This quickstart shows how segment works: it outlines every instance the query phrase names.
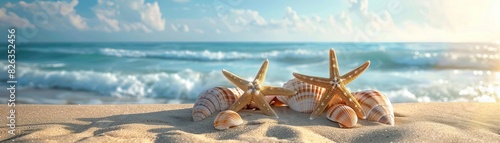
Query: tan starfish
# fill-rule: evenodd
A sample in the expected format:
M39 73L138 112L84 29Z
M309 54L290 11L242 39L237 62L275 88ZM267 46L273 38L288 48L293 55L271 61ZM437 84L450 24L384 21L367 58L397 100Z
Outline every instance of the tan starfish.
M254 101L255 105L265 114L274 116L278 118L277 114L274 111L269 104L264 100L264 96L271 95L280 95L289 96L297 94L295 91L289 90L281 87L277 87L267 86L261 85L264 81L267 71L269 61L266 59L260 69L255 78L252 82L245 80L238 76L223 69L222 72L225 77L231 82L238 87L244 91L245 91L243 95L234 103L228 109L237 112L247 105Z
M326 78L303 75L298 73L292 73L296 78L304 82L325 88L326 90L322 96L319 103L316 106L313 112L310 117L310 119L313 119L321 114L332 100L335 95L340 96L345 102L346 100L347 105L354 109L359 118L365 118L362 110L360 105L356 99L351 93L345 86L356 78L368 68L370 64L370 61L365 62L364 64L342 76L340 76L336 57L334 49L330 49L330 77Z

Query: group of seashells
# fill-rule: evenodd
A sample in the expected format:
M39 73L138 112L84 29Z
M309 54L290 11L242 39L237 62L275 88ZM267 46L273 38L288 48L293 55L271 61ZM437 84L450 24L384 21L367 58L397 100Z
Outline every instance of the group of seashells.
M225 77L239 88L215 87L207 90L201 93L193 107L192 114L193 121L200 121L208 117L213 113L221 111L216 117L214 123L215 128L221 130L240 125L244 123L237 111L245 109L265 108L260 110L267 115L272 115L277 117L276 113L272 110L271 105L280 106L287 106L296 111L304 113L312 113L310 120L326 111L326 117L330 120L338 123L341 128L347 128L354 127L357 123L358 119L364 119L394 126L394 111L391 102L385 95L378 91L374 90L368 90L350 93L344 86L352 81L369 67L369 60L359 67L341 76L338 69L335 52L332 48L330 51L330 78L316 77L293 73L296 78L288 81L281 87L263 86L259 84L264 82L268 64L268 60L265 60L254 81L247 81L225 70L222 71Z
M231 110L227 110L243 93L244 91L238 88L214 87L200 94L192 110L192 117L194 121L200 121L208 117L213 113L221 111L216 117L214 121L214 127L217 129L222 130L241 125L244 123L239 114ZM279 106L286 105L293 110L304 113L311 113L314 109L325 90L324 88L303 82L293 78L283 85L284 88L297 91L296 95L290 96L266 96L266 101L272 105ZM366 116L367 120L383 123L383 124L394 125L394 111L391 102L385 95L378 91L374 90L366 90L364 91L354 92L352 93L361 105L362 109ZM344 101L339 97L335 97L327 106L326 117L330 120L338 123L341 128L348 128L353 127L357 124L358 118L365 119L361 117L358 117L352 108L346 105ZM255 105L249 104L246 109L254 109Z

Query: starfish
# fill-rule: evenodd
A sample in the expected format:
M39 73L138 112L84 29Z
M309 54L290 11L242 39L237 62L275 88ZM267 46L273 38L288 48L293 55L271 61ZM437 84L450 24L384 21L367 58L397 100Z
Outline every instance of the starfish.
M265 114L278 118L277 114L274 111L269 104L264 100L264 96L275 95L291 96L296 94L296 91L291 90L280 87L267 86L261 85L264 81L267 72L268 66L269 61L266 59L262 65L254 80L251 82L244 79L224 69L222 71L223 75L231 82L238 87L244 91L243 95L234 103L228 109L237 112L247 105L253 101L258 108Z
M356 99L351 93L345 86L356 78L368 68L370 64L370 61L366 61L365 63L353 70L341 76L340 77L339 72L338 65L334 49L330 49L330 77L326 78L303 75L295 72L293 74L297 79L307 83L325 88L325 91L310 117L311 120L318 116L323 112L335 95L340 96L347 104L349 106L354 110L359 118L365 118L363 112L359 103Z

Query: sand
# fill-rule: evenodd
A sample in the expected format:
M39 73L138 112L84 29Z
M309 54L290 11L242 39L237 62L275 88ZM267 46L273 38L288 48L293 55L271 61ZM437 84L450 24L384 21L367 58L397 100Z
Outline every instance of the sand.
M222 131L216 130L213 126L214 115L200 122L193 122L191 115L192 104L135 105L16 105L16 135L11 135L6 132L11 128L6 126L9 109L6 105L0 106L3 117L0 121L3 125L0 129L0 140L4 141L35 142L216 142L220 141L237 142L370 142L500 142L500 103L404 103L394 104L395 112L395 127L364 120L360 120L355 128L345 129L339 128L338 124L330 121L324 116L312 120L308 120L309 114L296 112L286 107L273 107L281 118L275 119L264 115L257 111L243 111L239 112L245 121L244 125Z

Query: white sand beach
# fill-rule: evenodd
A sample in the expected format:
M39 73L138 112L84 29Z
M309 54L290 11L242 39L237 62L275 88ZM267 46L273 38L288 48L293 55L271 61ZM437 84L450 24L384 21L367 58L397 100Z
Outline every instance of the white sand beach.
M0 128L0 141L33 142L216 142L221 141L240 142L374 142L500 142L500 103L468 103L404 103L394 104L395 114L395 127L364 120L360 120L355 128L346 129L340 128L337 123L330 121L324 116L309 121L309 114L296 112L286 107L273 107L280 117L279 119L271 118L258 111L240 111L239 113L245 121L244 125L222 131L216 130L213 126L214 115L199 122L193 122L191 115L192 104L116 105L32 105L23 104L15 106L16 114L16 136L6 133L10 128L6 126L9 109L6 105L0 106L4 116L0 121L5 125Z

